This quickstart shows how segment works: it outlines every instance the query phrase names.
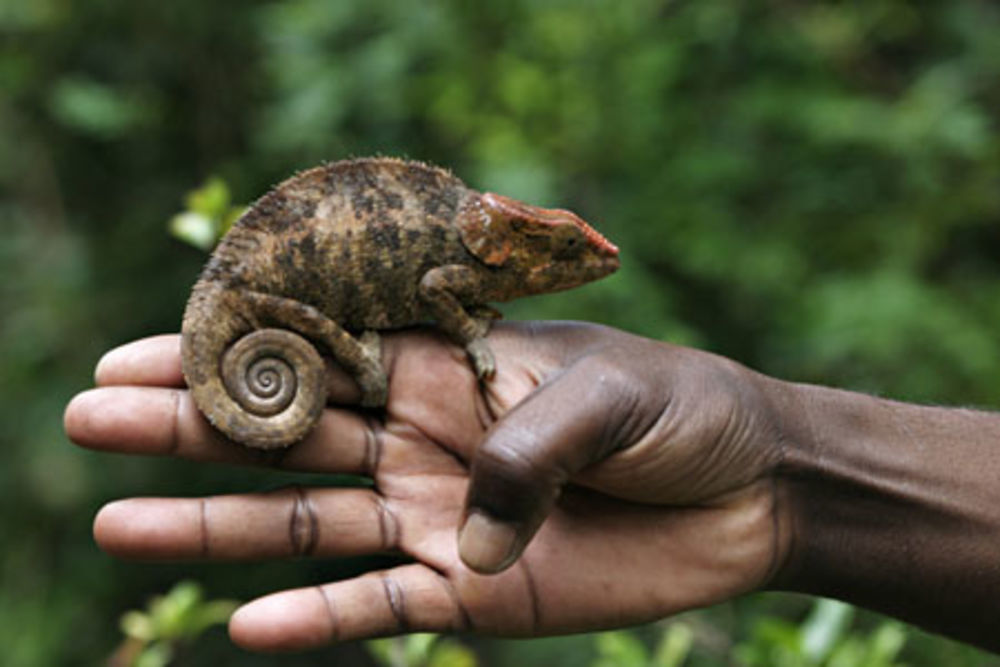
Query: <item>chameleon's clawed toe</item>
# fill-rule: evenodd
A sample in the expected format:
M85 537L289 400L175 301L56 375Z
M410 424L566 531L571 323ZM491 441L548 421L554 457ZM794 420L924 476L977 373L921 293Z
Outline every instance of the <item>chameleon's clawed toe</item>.
M503 314L495 308L487 304L478 304L467 307L467 311L473 319L483 321L487 331L492 322L503 319Z
M494 355L483 338L478 338L473 340L466 345L466 351L475 370L478 379L482 380L491 378L495 375L496 369L496 365Z
M363 376L358 380L362 390L362 397L359 405L365 408L380 408L386 405L388 397L388 383L386 375L382 374L381 376Z

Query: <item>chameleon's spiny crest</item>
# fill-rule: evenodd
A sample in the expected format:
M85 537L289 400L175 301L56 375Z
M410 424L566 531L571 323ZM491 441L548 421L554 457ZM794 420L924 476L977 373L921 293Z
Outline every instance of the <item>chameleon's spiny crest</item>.
M574 287L617 270L619 249L570 211L538 208L497 194L483 194L469 188L449 172L422 163L386 158L369 158L332 163L297 174L258 200L222 239L192 291L182 325L182 367L195 402L211 422L233 440L258 448L284 447L302 438L315 425L326 401L323 354L329 354L356 379L362 391L362 406L382 407L387 399L387 378L381 362L377 331L431 321L465 350L479 379L490 379L496 367L485 337L495 313L487 303Z

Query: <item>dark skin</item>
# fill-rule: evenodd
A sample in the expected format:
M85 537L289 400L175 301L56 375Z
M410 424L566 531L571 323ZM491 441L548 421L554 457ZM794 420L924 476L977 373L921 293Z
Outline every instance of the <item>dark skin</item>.
M489 337L499 372L481 390L462 350L430 331L407 331L383 337L383 358L391 382L384 421L367 419L348 407L327 408L316 431L282 455L262 454L228 443L207 425L183 388L176 335L138 341L108 353L96 370L98 388L77 396L66 410L66 431L77 444L105 451L176 456L201 461L278 465L293 470L371 475L373 489L289 489L271 493L197 498L127 499L104 506L94 523L100 547L120 557L145 559L331 557L392 551L408 556L413 563L343 581L272 594L243 606L229 623L233 641L253 650L287 650L408 631L462 630L501 636L538 636L640 623L768 587L824 594L865 605L996 650L991 611L1000 589L995 553L1000 545L1000 467L990 455L1000 429L1000 417L984 413L913 406L768 378L723 358L591 325L550 323L498 325ZM331 400L347 406L361 397L352 380L329 366Z

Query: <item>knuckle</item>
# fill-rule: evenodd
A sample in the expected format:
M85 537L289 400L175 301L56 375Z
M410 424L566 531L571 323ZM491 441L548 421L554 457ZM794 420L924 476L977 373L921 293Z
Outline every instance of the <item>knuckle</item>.
M482 469L514 479L525 480L541 479L547 476L549 467L539 454L541 448L533 446L534 435L525 429L507 429L502 438L494 438L484 445L477 457L476 464Z
M519 440L518 445L494 442L479 453L473 467L473 479L470 487L469 506L481 508L498 519L516 522L531 522L541 508L558 492L566 478L566 473L557 466L535 457L528 453L532 448L524 446L525 440Z
M297 486L293 488L292 505L289 520L289 541L293 555L298 556L305 556L313 553L319 540L319 522L312 499L306 489Z

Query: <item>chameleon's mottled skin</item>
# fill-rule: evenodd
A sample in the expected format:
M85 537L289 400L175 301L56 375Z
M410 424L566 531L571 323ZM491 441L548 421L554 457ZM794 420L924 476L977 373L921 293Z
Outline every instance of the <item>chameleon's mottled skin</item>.
M182 323L182 360L184 375L200 410L231 439L259 448L284 447L302 438L315 425L326 399L323 363L316 348L329 354L355 377L361 387L364 406L381 406L386 402L387 380L380 361L376 331L431 321L465 349L480 379L494 374L494 360L484 338L496 313L486 303L569 288L612 273L618 266L618 250L571 212L533 207L499 195L477 193L446 171L417 162L375 157L334 163L297 174L257 201L221 241L193 289Z

